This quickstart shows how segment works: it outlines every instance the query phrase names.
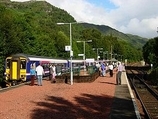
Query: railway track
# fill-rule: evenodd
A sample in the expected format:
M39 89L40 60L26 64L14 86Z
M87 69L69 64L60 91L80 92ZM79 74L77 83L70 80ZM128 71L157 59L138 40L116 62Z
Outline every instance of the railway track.
M157 99L158 97L153 90L141 81L137 80L135 80L133 85L135 88L135 92L136 90L137 95L139 98L144 108L146 114L149 119L154 119L158 118L158 103Z
M14 89L24 85L29 85L31 83L29 82L22 82L24 83L20 83L12 86L7 86L4 88L0 88L0 93Z
M138 68L135 67L134 70L131 68L126 70L128 78L129 80L130 78L131 84L132 86L136 94L136 95L140 101L143 107L144 111L145 115L146 113L146 118L149 119L158 119L158 94L156 90L151 87L151 86L146 83L145 82L144 77L147 73L146 70L141 69L140 67Z
M20 82L16 83L13 85L9 84L2 88L0 88L0 93L3 92L11 90L15 88L17 88L21 86L28 85L30 85L31 81L26 81L28 82ZM45 80L49 79L49 77L44 77L43 80ZM34 81L37 82L37 80Z

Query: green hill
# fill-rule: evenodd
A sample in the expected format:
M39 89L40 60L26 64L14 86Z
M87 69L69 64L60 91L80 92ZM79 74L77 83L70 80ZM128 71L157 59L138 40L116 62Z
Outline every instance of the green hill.
M18 53L23 53L36 55L56 57L65 58L69 58L69 52L65 52L65 46L70 44L69 37L70 25L57 25L58 22L70 23L71 22L76 22L74 18L68 13L64 10L58 8L50 4L45 1L40 1L18 2L13 2L2 0L4 1L0 1L0 13L1 17L0 22L0 38L2 42L1 46L5 49L2 49L4 56L7 56L11 54ZM82 58L77 55L83 52L83 44L75 42L78 40L87 40L91 39L93 42L88 44L86 42L86 57L90 58L95 57L95 58L99 55L104 59L104 52L106 51L111 52L110 46L113 46L113 54L123 55L125 60L125 58L132 60L139 60L141 57L141 51L136 49L139 49L146 43L147 39L138 36L126 34L120 32L108 26L91 24L85 23L80 24L72 24L72 41L73 46L74 58ZM91 49L101 47L105 50L101 54L97 54Z
M9 2L9 0L2 0L1 2L5 3L8 7L13 8L24 14L25 13L31 14L29 15L34 15L41 19L47 19L46 22L51 22L55 23L60 22L73 22L76 20L64 10L57 8L54 6L53 6L45 1L34 1L34 0L27 2L22 3L14 2ZM83 23L83 26L86 28L91 28L98 29L102 34L107 35L113 35L113 36L118 38L119 40L123 40L128 42L134 46L137 47L141 47L146 43L148 39L147 38L143 38L139 36L130 34L125 34L117 30L105 25L98 25L86 23ZM51 20L53 21L48 21Z
M123 40L128 42L132 45L136 47L140 47L139 48L143 46L148 40L147 38L143 38L139 36L130 34L123 34L125 33L120 32L117 30L105 25L97 25L93 24L83 23L84 27L87 28L94 28L99 30L102 34L107 35L113 35L113 36L118 38L119 40Z

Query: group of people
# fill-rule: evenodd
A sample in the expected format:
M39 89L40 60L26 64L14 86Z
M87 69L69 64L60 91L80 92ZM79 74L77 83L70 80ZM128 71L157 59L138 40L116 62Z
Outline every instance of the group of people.
M34 85L34 81L37 77L38 86L42 86L42 81L44 74L45 76L44 70L40 63L39 63L37 67L35 69L32 65L30 72L31 78L31 84L29 85L33 86ZM55 79L56 73L56 68L54 64L52 65L50 65L50 79L52 83L55 83L56 81L56 77Z
M43 67L40 64L39 62L39 64L35 69L32 65L30 72L31 78L31 85L34 85L35 76L36 78L37 76L38 86L42 86L42 79L44 74L45 76L44 71ZM106 77L106 70L109 70L110 77L113 77L113 72L114 66L111 62L108 66L104 63L98 64L100 63L96 63L96 68L99 69L100 73L100 75L104 77L105 75ZM116 77L116 81L117 85L121 85L121 78L122 72L124 69L124 65L120 62L118 62L118 64L116 68L117 72ZM56 83L56 68L54 64L53 64L51 65L50 66L50 79L52 83Z
M106 71L109 70L110 77L113 77L113 69L114 67L112 63L111 63L108 65L104 62L100 64L98 63L96 63L96 67L98 68L100 72L100 76L104 76L102 77L106 76Z
M111 62L108 66L106 63L100 63L102 64L96 63L96 67L99 68L100 74L100 76L104 76L102 77L106 76L106 71L109 70L110 77L113 77L114 64L112 63ZM121 79L122 71L124 71L124 64L120 62L119 61L116 67L117 74L116 75L116 81L117 85L121 85Z

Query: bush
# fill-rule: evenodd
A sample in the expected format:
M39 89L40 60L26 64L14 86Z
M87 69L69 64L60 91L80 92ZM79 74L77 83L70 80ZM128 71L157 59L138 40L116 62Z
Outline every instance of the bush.
M148 81L149 79L153 84L154 85L158 85L158 68L154 68L156 69L153 69L149 75Z

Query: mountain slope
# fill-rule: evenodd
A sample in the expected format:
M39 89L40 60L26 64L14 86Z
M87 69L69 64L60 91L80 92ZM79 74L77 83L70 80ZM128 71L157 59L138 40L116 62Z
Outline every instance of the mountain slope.
M64 47L70 44L70 27L69 23L76 22L74 18L69 14L65 11L54 6L50 4L45 1L33 1L18 3L20 2L8 2L7 0L6 4L4 1L0 6L1 14L0 24L1 22L0 31L2 28L2 35L8 42L4 40L4 44L10 48L6 51L6 55L22 52L28 54L32 54L42 56L48 56L64 58L69 58L69 53L65 51ZM127 34L124 34L108 26L83 23L85 24L72 24L72 46L74 54L74 58L78 58L78 54L83 52L83 45L76 42L78 40L85 40L90 39L94 41L91 43L86 43L86 57L97 57L98 54L91 49L101 47L106 51L110 52L111 49L110 46L113 45L113 53L121 55L128 59L134 60L140 59L141 55L141 47L146 42L143 38ZM56 25L60 22L66 23L66 25ZM103 59L104 55L105 54L101 53ZM2 4L5 7L1 7ZM84 29L88 27L90 29ZM138 46L136 48L132 46ZM18 46L17 42L20 44ZM139 46L139 51L138 49Z
M143 46L147 41L148 40L147 38L143 38L139 36L135 35L127 34L125 34L108 26L104 25L98 25L86 23L83 23L83 26L86 28L93 28L99 30L102 34L107 35L114 35L112 36L119 38L117 39L126 41L136 47L140 47L139 48Z
M46 18L44 19L49 22L50 21L55 23L60 22L74 22L75 20L72 16L65 11L54 6L50 4L45 1L31 1L22 3L14 2L9 2L9 0L2 0L1 2L6 4L7 6L11 8L16 9L23 14L25 13L36 16L42 19ZM119 40L123 40L126 41L136 47L141 47L146 43L148 39L137 36L138 35L125 34L117 30L105 25L98 25L86 23L82 23L85 28L93 28L98 30L104 35L111 35L118 38Z

